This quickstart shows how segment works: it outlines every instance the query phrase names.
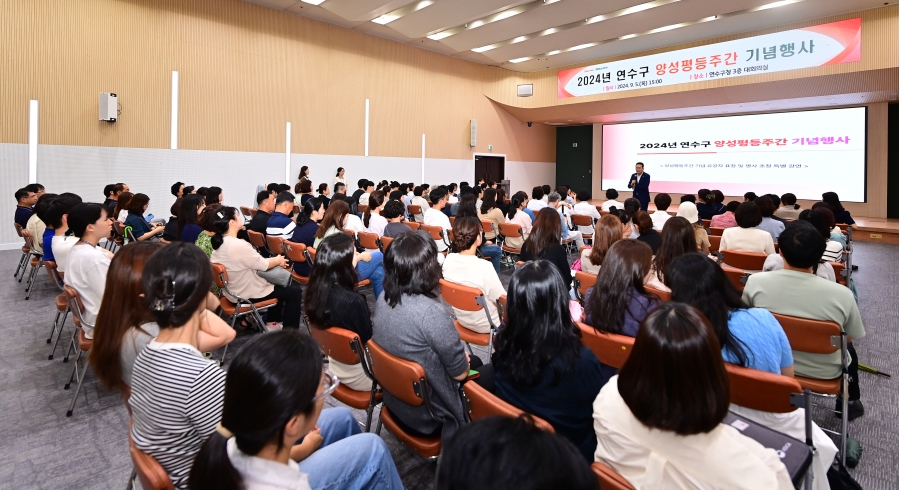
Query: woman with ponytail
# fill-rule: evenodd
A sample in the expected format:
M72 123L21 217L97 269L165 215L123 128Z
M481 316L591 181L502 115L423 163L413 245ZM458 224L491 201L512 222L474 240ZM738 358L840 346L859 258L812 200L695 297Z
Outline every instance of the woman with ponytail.
M367 232L377 234L379 238L384 235L384 229L387 225L387 219L381 215L385 202L385 194L381 191L375 191L369 196L368 207L363 217L363 224Z
M531 231L533 224L533 216L527 213L532 212L526 208L528 197L525 193L520 191L513 195L510 201L508 213L506 215L506 222L520 225L522 230L523 238L505 238L505 245L515 248L521 248Z
M213 215L212 223L215 233L210 240L213 250L210 258L212 262L224 266L228 274L228 291L223 291L224 296L233 302L237 301L231 294L237 295L254 303L271 299L277 299L278 303L268 310L266 314L267 329L271 330L284 328L299 328L301 312L302 290L298 285L293 284L286 287L273 285L256 273L284 266L286 262L284 256L278 255L267 259L259 255L249 242L238 238L238 232L243 230L243 221L239 212L234 207L223 207Z
M281 331L256 337L245 345L231 363L225 385L221 422L196 456L191 470L189 488L193 490L323 489L328 488L401 490L403 486L385 443L374 433L361 434L358 424L346 408L323 409L324 400L339 384L335 377L323 369L319 347L308 336L296 331Z
M167 473L177 489L186 489L189 472L194 458L207 438L214 432L221 417L222 398L225 386L225 372L213 361L206 359L200 351L199 332L208 311L204 308L213 277L210 264L204 253L193 244L177 242L160 249L147 260L142 276L142 289L151 320L159 327L159 333L138 355L133 366L130 401L133 420L131 435L135 445L143 452L155 458Z

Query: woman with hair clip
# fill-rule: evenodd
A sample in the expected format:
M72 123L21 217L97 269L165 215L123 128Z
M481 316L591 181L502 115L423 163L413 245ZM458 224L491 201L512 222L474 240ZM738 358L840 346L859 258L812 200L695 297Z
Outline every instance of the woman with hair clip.
M151 242L136 242L123 247L113 258L107 273L105 290L94 332L93 346L88 354L88 359L101 383L108 389L126 392L131 384L133 366L136 358L151 340L157 337L160 331L143 299L144 292L141 280L145 264L152 255L163 248L163 244ZM198 336L198 347L201 352L210 352L232 342L237 332L213 312L219 303L217 298L207 295L206 308L201 317Z
M455 219L453 226L454 241L450 244L458 253L449 254L442 263L443 276L447 281L481 290L488 300L487 308L495 327L501 327L500 317L495 302L506 293L497 273L489 263L476 255L476 251L482 242L482 222L476 218L469 216ZM484 311L467 311L454 308L454 312L458 321L466 328L478 333L491 333L490 325Z
M228 291L254 303L271 299L277 299L278 303L266 311L266 328L271 331L283 328L299 328L300 323L302 296L303 292L299 285L293 284L284 287L271 284L256 273L260 271L266 271L276 267L283 267L286 263L284 255L277 255L267 259L260 256L249 242L237 238L238 232L243 229L243 221L239 212L234 207L224 207L214 214L213 226L217 233L211 238L211 244L214 250L210 258L211 262L223 265L228 273ZM226 298L233 302L237 300L226 291L222 291Z
M444 441L466 422L463 405L458 391L459 383L469 377L470 369L480 370L480 377L475 381L484 386L492 386L492 372L490 368L482 369L481 359L474 357L468 358L450 314L436 294L441 276L441 268L437 260L437 247L432 238L422 233L404 233L395 238L388 249L385 259L385 291L375 305L372 340L392 355L420 364L427 375L432 411L426 405L410 406L384 391L384 403L404 430L423 436L441 436Z
M225 382L225 372L214 361L204 358L200 350L199 338L212 276L210 263L201 250L192 244L177 242L158 250L146 262L142 276L142 288L151 319L159 326L159 334L141 350L134 363L129 403L132 409L131 437L136 447L157 460L177 489L186 489L191 465L202 444L214 431L221 417L221 403Z
M320 348L306 335L293 331L282 331L253 338L239 352L230 366L225 383L221 421L201 449L191 468L189 490L354 489L373 489L402 490L402 484L388 449L381 438L371 433L361 434L358 424L346 408L323 409L325 399L340 383L322 367Z
M501 265L502 253L502 249L498 246L488 241L482 228L482 242L477 251L485 257L489 257L496 273L499 274ZM477 219L480 223L482 218L480 216L475 194L464 194L459 201L459 205L456 216L457 220L464 217L472 217Z
M792 377L794 373L793 358L789 342L780 324L768 310L761 308L751 308L742 301L741 294L732 284L720 267L698 254L688 254L677 258L671 265L668 283L672 290L672 300L691 305L703 314L711 325L722 351L724 361L744 367ZM805 415L802 409L783 414L769 413L732 405L731 410L773 429L801 440L805 439ZM814 424L813 437L816 448L816 462L813 467L814 489L829 490L827 472L837 452L837 447L819 427Z
M794 489L790 476L775 450L766 448L733 427L722 423L729 410L729 381L715 333L703 315L691 306L677 302L667 302L655 309L647 318L638 332L632 351L619 373L602 388L593 405L594 428L598 442L594 460L609 466L636 488L696 489L700 488L765 489Z
M594 285L585 293L585 322L599 332L635 337L642 322L652 310L660 304L659 298L645 289L644 282L650 271L652 255L650 248L646 244L633 240L620 240L610 248ZM611 377L615 372L613 368L603 365L605 377Z
M355 267L361 256L356 250L353 239L342 233L328 236L321 242L317 251L315 265L309 275L309 281L305 290L305 309L312 328L327 328L333 326L346 329L358 334L363 346L372 337L372 325L368 305L364 296L356 291L357 276ZM341 383L357 391L369 391L372 387L372 381L364 372L361 364L346 365L329 358L329 364L333 373L337 376Z
M665 280L670 265L678 256L699 252L693 225L686 219L682 217L673 217L666 222L661 233L660 245L653 259L650 272L644 284L661 291L668 292L669 290Z
M376 234L380 238L384 233L384 229L387 225L387 219L381 215L385 202L385 194L381 191L376 191L369 195L368 207L363 216L363 224L367 232Z
M524 243L519 259L525 262L541 259L550 261L556 266L568 291L572 286L572 275L566 252L561 245L561 221L558 213L555 209L543 208L537 214L537 218L531 231Z
M596 222L592 247L583 249L580 254L582 271L592 274L598 275L607 253L612 245L619 241L627 238L631 231L630 227L621 221L616 214L609 213L599 218L601 219Z
M325 212L318 229L315 234L314 246L316 250L323 239L334 234L342 233L346 222L351 215L349 206L346 202L335 200ZM381 251L365 252L361 253L356 266L359 281L368 279L372 282L374 296L378 298L383 290L384 269L382 265L383 255Z
M713 204L715 215L719 215L724 213L726 209L726 205L724 203L725 197L721 190L711 190L710 192L714 195L715 199Z
M636 213L641 210L641 202L634 198L629 198L624 201L623 205L624 217L622 213L617 214L628 227L630 232L628 238L636 239L639 235L637 228L634 223L633 218Z
M334 180L333 178L333 183L332 185L336 184L341 183L346 185L347 184L345 176L345 169L342 167L338 167L336 173Z
M295 194L299 195L300 201L300 205L305 204L305 202L314 197L312 186L312 182L308 180L302 180L296 184L294 190Z
M134 194L130 192L124 192L119 195L113 214L110 216L120 222L124 222L128 215L128 206L133 198Z
M523 192L518 192L512 196L509 206L509 210L506 214L506 222L520 225L523 237L505 237L505 244L510 247L517 248L521 248L528 237L531 231L533 224L533 218L527 213L531 211L526 208L528 200L527 194Z
M177 227L176 238L180 241L193 244L204 229L199 225L199 217L205 208L205 201L202 196L190 194L181 198L181 206L178 215L178 223Z
M592 351L581 343L581 331L570 316L568 293L560 275L552 263L544 260L538 260L526 264L514 272L509 284L507 325L497 334L492 360L495 371L495 395L526 412L538 416L550 423L558 434L570 440L588 462L592 462L597 440L592 428L591 403L610 376L603 376L600 363Z
M707 219L711 220L714 215L716 215L716 195L708 189L699 189L697 196L699 201L696 206L700 219Z

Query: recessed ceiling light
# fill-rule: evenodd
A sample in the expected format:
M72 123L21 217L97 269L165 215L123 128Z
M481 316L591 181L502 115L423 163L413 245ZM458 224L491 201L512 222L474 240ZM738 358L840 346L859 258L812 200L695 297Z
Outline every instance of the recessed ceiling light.
M421 0L421 1L409 4L400 8L382 15L372 20L372 22L382 25L385 25L411 13L422 9L433 4L436 0Z
M301 0L302 2L314 5L318 5L317 6L324 2L326 0Z
M528 57L521 57L523 58L518 58L510 60L508 61L511 63L518 63L526 61L532 58Z

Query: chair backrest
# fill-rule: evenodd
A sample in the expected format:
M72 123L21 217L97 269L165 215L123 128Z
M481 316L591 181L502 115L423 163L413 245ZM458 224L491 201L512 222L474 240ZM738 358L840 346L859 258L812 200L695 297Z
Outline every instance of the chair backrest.
M500 234L506 237L523 237L521 225L513 223L500 223Z
M362 247L371 250L376 250L380 248L378 245L378 235L374 233L364 232L361 231L357 233L357 237L359 242Z
M211 264L213 271L214 281L219 288L226 288L228 281L228 277L226 269L223 264L213 263Z
M588 215L574 214L570 217L572 217L572 221L573 225L580 226L593 226L593 218Z
M597 275L593 274L583 271L577 271L575 276L578 286L578 291L582 298L586 298L587 294L587 290L595 284L597 279Z
M69 302L71 310L79 317L83 316L84 310L84 306L82 301L77 291L72 287L68 285L64 285L63 290Z
M702 219L703 226L706 228L709 228L711 224L711 219Z
M418 205L408 205L407 208L410 215L415 219L415 215L419 215L422 214L422 210L420 206Z
M468 412L471 420L476 421L483 418L493 416L503 416L515 418L527 413L501 399L476 383L471 381L463 384L463 390L468 403ZM536 416L531 415L535 426L548 432L555 432L554 428L546 421Z
M324 353L338 362L349 365L359 364L361 361L360 353L356 349L361 348L361 342L357 334L349 330L334 326L327 328L322 328L312 323L307 320L310 326L310 333L322 349Z
M412 222L408 221L402 221L402 223L406 225L412 229L414 231L416 231L420 229L421 225L420 223L413 221Z
M394 238L385 235L380 238L380 239L382 246L382 251L386 253L387 250Z
M361 213L365 213L368 209L368 205L364 204L358 204L358 211Z
M307 247L305 244L286 240L282 244L286 257L292 262L298 263L307 261L304 252Z
M293 207L293 213L295 216L299 214L301 210L300 206L296 204L294 204Z
M602 363L620 370L629 356L634 344L634 338L612 333L601 333L596 331L593 327L581 322L576 322L582 333L582 343L592 351Z
M671 301L671 293L669 292L660 290L651 286L645 285L645 290L649 293L655 294L661 301L666 302Z
M255 247L262 250L266 249L266 240L262 233L251 230L247 231L250 243Z
M370 366L374 376L383 389L399 400L411 406L421 406L425 401L427 386L427 378L423 367L415 362L404 360L389 353L371 340L367 344L367 350L371 359Z
M440 279L439 284L441 296L445 302L457 309L467 311L479 311L483 309L483 302L485 299L483 292L477 288L462 285L448 281L444 279Z
M636 490L626 479L604 464L600 462L594 462L591 467L599 480L601 490Z
M57 264L55 261L44 261L44 266L48 273L51 278L54 282L60 289L64 290L64 282L62 277L59 272Z
M719 227L709 227L710 235L715 236L722 236L722 234L725 228Z
M251 217L251 218L256 216L255 215L257 214L258 210L257 208L251 208L249 209Z
M35 249L34 240L30 233L26 230L22 228L21 234L27 247L34 253L36 254Z
M345 229L340 230L351 238L355 240L356 238L356 232L352 231L354 230L346 229Z
M719 250L723 257L723 261L730 266L740 269L747 270L762 270L767 256L766 254L751 253L732 250Z
M243 216L249 218L251 217L250 208L246 206L240 206L240 210Z
M710 243L709 248L710 253L717 254L719 250L721 240L721 236L712 234L707 237Z
M494 225L492 221L482 219L481 221L484 234L485 233L495 233Z
M721 266L730 281L739 291L743 291L745 286L743 282L747 280L745 278L750 276L744 270L738 269L724 265Z
M425 231L435 240L443 240L443 229L438 226L423 225L421 225L421 229Z
M20 237L23 237L23 233L22 233L24 229L19 223L14 223L17 235Z
M283 255L283 249L282 244L285 240L283 238L266 235L266 244L270 252L277 255Z
M164 469L152 456L148 455L135 446L129 432L129 448L135 471L140 481L142 490L174 490L173 483Z
M731 403L751 409L774 413L789 413L797 408L790 403L791 394L801 394L803 390L800 384L792 377L767 372L738 366L730 363L724 363L729 377Z
M824 354L831 354L842 349L841 335L842 335L841 327L835 322L802 318L772 313L782 327L790 343L792 350L809 353Z
M820 264L819 267L827 267L829 263L832 268L836 278L836 282L846 285L847 284L847 280L845 276L846 267L843 263L837 262L827 262L827 264Z

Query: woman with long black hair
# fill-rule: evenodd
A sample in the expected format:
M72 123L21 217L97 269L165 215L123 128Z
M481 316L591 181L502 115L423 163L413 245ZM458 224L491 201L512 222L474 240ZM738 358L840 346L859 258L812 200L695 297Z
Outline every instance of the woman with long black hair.
M181 206L178 214L177 239L183 242L190 243L194 243L203 230L199 223L199 217L205 208L205 200L202 195L190 194L181 198Z
M523 244L520 260L525 262L538 259L543 259L552 262L557 268L567 289L571 289L572 279L571 270L569 266L566 252L560 244L561 236L561 222L558 212L554 209L545 208L538 211L536 220L530 234Z

